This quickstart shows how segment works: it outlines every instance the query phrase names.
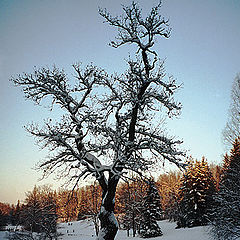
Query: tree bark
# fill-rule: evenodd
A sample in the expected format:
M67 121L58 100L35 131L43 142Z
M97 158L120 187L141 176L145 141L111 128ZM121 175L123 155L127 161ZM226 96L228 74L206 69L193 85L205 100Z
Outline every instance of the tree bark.
M118 224L116 219L114 215L115 199L116 187L118 183L119 179L114 176L110 176L109 179L107 186L107 189L103 189L102 202L102 203L99 215L100 225L100 231L98 236L96 240L114 240L118 230Z
M101 229L97 238L97 240L114 240L118 230L118 224L114 215L114 212L112 211L107 211L102 205L99 216Z

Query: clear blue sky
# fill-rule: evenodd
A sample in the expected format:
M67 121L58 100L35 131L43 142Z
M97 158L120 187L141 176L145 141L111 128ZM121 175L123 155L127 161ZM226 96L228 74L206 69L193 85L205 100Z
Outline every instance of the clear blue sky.
M25 101L20 89L13 87L9 80L10 76L20 73L32 71L33 66L50 66L54 64L70 71L70 64L81 61L86 64L92 62L110 72L122 72L126 66L124 61L131 49L127 47L113 49L106 44L113 39L115 31L103 22L97 11L98 6L106 7L114 14L119 14L121 7L120 3L128 4L132 1L92 0L21 0L0 0L0 7L0 121L0 201L16 203L17 199L23 199L26 191L31 190L34 184L38 184L39 173L32 169L37 162L45 156L47 152L40 152L33 139L24 131L23 126L32 121L40 121L49 116L46 109L35 106L31 102ZM225 126L230 99L231 86L235 76L240 70L239 58L240 50L240 0L164 0L162 10L163 15L170 18L170 22L173 29L171 38L167 40L159 39L155 47L161 58L166 58L166 68L168 73L174 75L184 86L177 96L179 101L183 102L183 112L179 119L171 120L168 125L169 131L172 135L178 136L184 140L184 147L193 157L200 158L204 155L211 162L220 163L225 150L221 140L221 132ZM152 5L158 2L154 0L138 1L144 12L148 11ZM52 179L40 183L52 182Z

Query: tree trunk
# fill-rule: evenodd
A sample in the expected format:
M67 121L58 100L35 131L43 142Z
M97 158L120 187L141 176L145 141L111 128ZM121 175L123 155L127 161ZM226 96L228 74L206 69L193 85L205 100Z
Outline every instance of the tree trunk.
M93 218L94 225L95 229L96 236L100 235L99 234L99 224L97 215L96 214Z
M132 222L133 232L133 237L137 236L136 235L136 231L135 220L135 210L133 206Z
M114 215L115 199L116 187L118 183L118 179L116 179L113 175L109 180L108 182L107 189L103 189L102 203L99 215L100 225L100 231L97 240L114 240L118 230L118 224L116 219Z
M107 211L102 205L99 216L100 222L100 227L101 227L97 240L114 240L118 230L118 224L114 215L114 212L112 211Z

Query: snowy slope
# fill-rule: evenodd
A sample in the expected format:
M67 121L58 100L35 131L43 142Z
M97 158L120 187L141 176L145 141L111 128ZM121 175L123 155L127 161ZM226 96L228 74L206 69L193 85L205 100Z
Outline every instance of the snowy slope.
M0 240L6 240L6 238L5 238L7 235L5 231L0 231Z
M189 228L183 229L175 229L176 223L171 223L167 221L160 221L159 224L163 232L163 236L155 238L150 238L148 239L161 240L209 240L210 236L207 233L207 227L198 227L187 229ZM93 224L89 221L77 221L79 222L63 223L59 224L59 232L63 234L59 239L64 240L92 240L96 238ZM131 237L127 238L126 231L120 230L117 235L116 240L143 240L142 238L136 237L135 238Z

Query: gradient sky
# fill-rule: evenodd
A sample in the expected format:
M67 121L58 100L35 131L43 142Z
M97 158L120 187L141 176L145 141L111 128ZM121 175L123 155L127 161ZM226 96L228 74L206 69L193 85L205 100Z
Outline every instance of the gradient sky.
M32 121L40 121L50 115L46 109L36 106L31 102L25 101L20 89L16 88L9 82L9 78L13 75L24 72L31 72L34 66L51 66L55 64L70 73L72 63L79 62L86 64L91 62L106 69L110 73L124 71L126 66L125 60L132 48L126 47L115 49L108 46L109 41L113 39L115 33L114 29L103 23L103 19L97 13L98 6L105 7L114 14L118 14L122 11L120 3L127 5L132 1L94 0L0 0L0 148L0 201L16 203L17 199L23 200L25 192L32 189L34 184L53 183L52 178L38 183L38 179L41 175L33 169L36 163L45 156L46 152L39 150L34 141L24 130L23 126ZM240 52L240 1L236 0L163 0L162 14L170 18L170 22L173 29L171 38L167 40L159 39L155 45L156 50L161 58L166 58L166 70L184 84L183 88L177 95L177 99L183 103L183 112L179 119L171 120L168 125L169 132L184 140L184 148L190 151L187 153L199 159L204 155L210 162L220 163L226 150L221 142L221 133L227 120L227 115L230 102L230 95L233 79L240 70L239 60ZM152 5L158 2L154 0L139 0L144 13L148 11Z

